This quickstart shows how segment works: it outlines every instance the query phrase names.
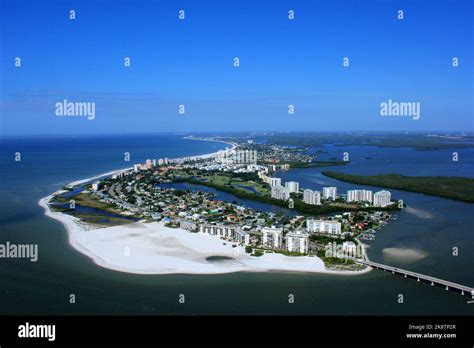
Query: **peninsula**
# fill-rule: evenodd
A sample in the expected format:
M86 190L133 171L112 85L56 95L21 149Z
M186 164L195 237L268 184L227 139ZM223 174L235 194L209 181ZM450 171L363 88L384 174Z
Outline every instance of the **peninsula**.
M151 159L129 168L74 182L40 201L49 216L61 221L67 228L72 246L94 259L101 266L132 273L160 274L177 273L204 273L208 274L247 271L335 272L342 274L360 274L371 269L355 262L353 258L367 258L359 239L368 239L389 220L393 211L402 208L388 191L352 190L346 195L338 194L336 187L324 187L322 192L303 188L295 181L283 182L276 174L280 171L290 170L292 164L296 167L334 165L331 161L318 162L316 156L308 155L303 150L276 146L266 146L231 142L230 148L210 154L172 159L165 158ZM282 208L282 212L274 213L237 203L237 197ZM225 192L236 197L233 201L216 199L216 192ZM220 140L205 138L191 138L197 140Z

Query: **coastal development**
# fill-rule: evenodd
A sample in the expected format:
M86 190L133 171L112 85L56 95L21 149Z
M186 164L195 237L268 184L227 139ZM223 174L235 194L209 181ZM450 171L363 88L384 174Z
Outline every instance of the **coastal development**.
M360 240L374 238L375 232L389 221L393 212L403 208L403 202L393 201L389 191L352 190L339 194L337 187L324 187L321 192L302 187L295 181L283 182L277 173L297 167L326 164L333 165L329 162L318 162L314 156L280 146L266 146L249 143L231 143L231 147L215 153L199 156L170 159L166 158L149 159L132 167L114 172L96 179L73 183L44 200L43 204L55 216L67 217L69 225L80 226L81 231L90 231L86 237L101 235L103 230L111 230L122 234L132 225L137 231L150 230L175 237L184 233L196 238L195 243L202 244L204 235L223 243L214 249L207 252L208 261L222 258L240 261L240 267L230 267L226 271L273 269L324 272L360 272L368 269L365 265L354 262L354 257L367 258ZM239 198L284 208L288 213L276 213L258 210L237 202ZM215 199L215 192L227 192L236 198L232 201ZM175 271L193 273L189 268ZM259 258L266 267L257 267ZM198 264L196 272L202 272L202 266ZM277 264L268 261L276 258ZM242 268L243 262L251 262Z

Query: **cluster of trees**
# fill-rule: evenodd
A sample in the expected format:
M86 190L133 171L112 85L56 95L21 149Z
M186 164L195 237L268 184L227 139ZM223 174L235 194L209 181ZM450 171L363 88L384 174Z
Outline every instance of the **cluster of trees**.
M284 164L289 164L290 168L310 168L317 167L330 166L345 165L349 163L349 161L313 161L311 162L287 162Z
M363 185L383 187L407 191L420 193L452 199L468 202L474 202L474 179L463 177L445 177L407 176L395 174L386 174L367 176L354 175L331 171L323 171L322 174L335 179L347 182Z
M309 240L322 244L327 244L335 242L350 241L356 243L356 241L354 237L346 236L344 239L342 236L342 238L327 236L315 234L311 234L309 237Z

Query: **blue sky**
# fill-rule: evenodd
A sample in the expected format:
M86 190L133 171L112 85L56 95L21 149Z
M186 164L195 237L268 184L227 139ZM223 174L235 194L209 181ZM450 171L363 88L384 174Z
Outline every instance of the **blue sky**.
M381 0L373 1L280 1L276 0L202 1L48 1L0 0L0 89L1 135L43 134L133 133L142 132L211 131L372 130L376 131L473 130L473 2L468 0L400 1ZM416 121L408 117L380 117L380 103L389 100L421 103L421 118ZM59 117L55 115L55 103L65 99L75 102L96 102L96 116L93 121L83 117ZM180 8L187 12L184 22L177 19ZM459 57L459 68L451 67L451 57ZM342 67L342 57L350 57L350 67ZM233 68L233 57L240 57L241 67ZM295 20L289 21L287 17L289 9L295 10ZM295 115L288 115L288 104L295 104ZM180 103L186 106L186 115L177 113ZM70 9L77 11L73 22L67 17ZM122 60L128 56L132 67L124 68ZM15 56L22 59L21 69L14 66ZM398 9L404 10L404 21L397 19Z

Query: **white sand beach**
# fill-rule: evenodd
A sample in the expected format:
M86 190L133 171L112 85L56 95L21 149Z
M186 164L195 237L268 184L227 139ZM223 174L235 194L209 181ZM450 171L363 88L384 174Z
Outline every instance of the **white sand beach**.
M129 167L121 169L115 170L100 174L84 179L77 180L70 183L66 185L66 187L71 188L72 188L83 183L98 179L104 177L113 175L124 171L131 170L134 168L132 167ZM60 191L53 193L55 194L59 192Z
M212 236L200 233L192 233L180 228L167 228L162 222L144 223L139 222L126 225L95 229L72 216L50 210L48 203L54 194L40 200L39 205L43 207L46 215L61 222L65 227L68 233L70 246L91 258L97 265L110 269L123 272L141 274L217 274L239 272L264 272L273 271L319 273L328 273L350 275L361 274L370 271L370 268L360 271L332 271L326 269L322 260L314 256L287 256L275 253L268 253L259 257L251 256L245 252L244 247L228 241ZM217 260L207 260L208 257L229 258Z
M185 157L184 158L188 160L197 160L208 159L217 155L223 151L231 151L237 148L237 144L236 143L220 140L211 139L203 138L197 138L190 136L186 136L188 137L183 137L183 139L200 141L213 142L221 143L226 144L231 146L225 149L221 150L211 153L201 155L197 155ZM175 160L179 160L179 158L175 158L170 160Z

